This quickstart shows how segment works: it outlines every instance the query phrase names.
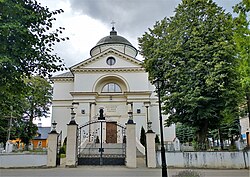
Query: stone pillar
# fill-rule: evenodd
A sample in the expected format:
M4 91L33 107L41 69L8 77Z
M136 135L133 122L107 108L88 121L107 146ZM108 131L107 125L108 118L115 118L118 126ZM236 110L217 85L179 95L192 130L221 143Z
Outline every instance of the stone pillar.
M67 136L66 153L66 167L76 167L77 163L77 128L78 126L74 120L73 118L67 126Z
M126 166L130 168L135 168L137 167L136 160L136 124L130 122L126 124Z
M48 138L48 143L47 158L47 166L50 167L56 167L57 150L57 143L58 133L54 130L53 130L49 133Z
M155 133L151 130L150 132L149 130L146 134L146 140L147 144L146 142L147 154L147 167L150 168L156 168L156 158L155 143Z

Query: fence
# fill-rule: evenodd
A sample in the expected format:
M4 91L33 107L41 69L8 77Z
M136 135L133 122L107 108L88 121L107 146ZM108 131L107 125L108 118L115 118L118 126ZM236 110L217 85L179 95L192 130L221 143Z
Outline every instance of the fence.
M168 167L189 168L217 168L221 169L226 168L238 169L243 168L249 168L250 166L249 161L250 163L250 151L246 152L247 151L227 152L214 151L212 152L166 152L167 165ZM161 152L157 150L157 165L160 166L161 164Z
M47 165L47 154L45 153L35 154L29 153L31 154L17 153L3 153L1 154L0 155L0 168L16 168L33 167L42 167Z

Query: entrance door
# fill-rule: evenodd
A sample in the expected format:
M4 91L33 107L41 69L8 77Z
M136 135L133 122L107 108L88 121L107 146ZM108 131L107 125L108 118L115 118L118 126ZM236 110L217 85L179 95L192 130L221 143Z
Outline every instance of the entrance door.
M106 143L117 143L117 123L115 122L106 122Z

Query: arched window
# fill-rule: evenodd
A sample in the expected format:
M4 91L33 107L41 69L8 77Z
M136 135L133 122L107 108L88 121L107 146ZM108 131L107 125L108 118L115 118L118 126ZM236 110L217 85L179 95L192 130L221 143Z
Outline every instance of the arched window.
M111 93L117 92L121 92L121 89L119 85L115 83L109 83L107 84L103 87L102 92L107 92L105 93L109 92L107 93L113 92Z

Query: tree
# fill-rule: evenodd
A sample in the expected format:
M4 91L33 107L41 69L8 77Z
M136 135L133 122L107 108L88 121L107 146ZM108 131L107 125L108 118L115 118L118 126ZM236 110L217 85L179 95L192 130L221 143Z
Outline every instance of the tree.
M207 134L209 128L217 128L222 120L225 112L233 116L237 116L239 99L238 92L239 87L238 78L236 73L235 50L233 38L233 26L231 14L227 14L211 0L197 0L191 1L187 0L183 0L175 10L176 14L170 18L166 18L155 24L153 29L149 29L139 40L140 52L145 58L144 62L144 66L149 73L149 77L151 81L161 78L162 80L161 92L163 99L165 113L170 115L167 121L168 124L180 122L196 129L196 139L198 142L198 149L205 149Z
M248 112L249 125L250 123L250 52L249 54L250 46L250 31L249 27L250 23L249 15L250 11L250 2L247 0L242 0L242 2L241 2L234 7L234 13L235 11L238 15L238 16L234 18L235 29L234 38L238 55L237 54L238 64L238 70L237 70L240 75L240 80L243 91L243 98L245 98L245 101L244 101L242 106L243 110L247 110L243 112Z
M0 39L1 43L0 48L0 114L5 113L11 104L14 108L19 106L15 104L24 91L25 86L24 79L33 75L50 76L52 72L58 71L64 69L63 61L60 57L53 53L53 46L57 43L69 38L60 37L60 35L65 28L60 27L52 31L53 23L56 19L54 16L63 12L62 8L54 11L49 11L48 7L43 7L35 0L0 0Z
M29 79L25 79L26 88L26 92L23 98L23 114L21 121L18 121L17 124L21 131L18 132L19 137L26 145L26 147L29 143L29 142L33 137L36 134L37 128L33 123L33 120L36 118L47 117L52 98L52 87L48 81L38 76L34 76L36 77L32 77Z
M26 92L24 96L23 105L23 118L28 120L32 122L34 118L43 117L47 117L52 98L52 87L49 81L39 76L35 76L28 79L25 79L26 87Z
M28 145L30 141L34 136L37 132L37 127L33 124L33 120L38 117L40 118L47 117L52 97L52 87L49 82L45 79L39 76L34 76L29 78L24 79L25 87L25 94L20 95L23 97L19 97L19 109L15 109L15 113L19 112L17 113L19 114L15 114L15 119L13 120L12 129L11 139L20 138L23 143L26 144L26 150L28 147ZM7 137L6 134L8 131L9 126L3 128L4 132L0 132L0 134L3 138L4 143L4 136ZM0 119L3 121L8 123L7 119Z
M141 129L140 138L140 142L145 148L146 144L146 135L145 130L142 125Z
M19 139L20 137L21 143L22 141L25 145L24 150L28 150L28 148L30 141L37 133L38 128L37 127L33 122L26 119L20 118L22 119L18 119L15 121L13 126L16 128L16 132Z
M195 136L195 129L189 126L184 125L179 123L177 123L176 128L176 137L178 137L178 139L179 139L181 143L189 143L193 141Z

